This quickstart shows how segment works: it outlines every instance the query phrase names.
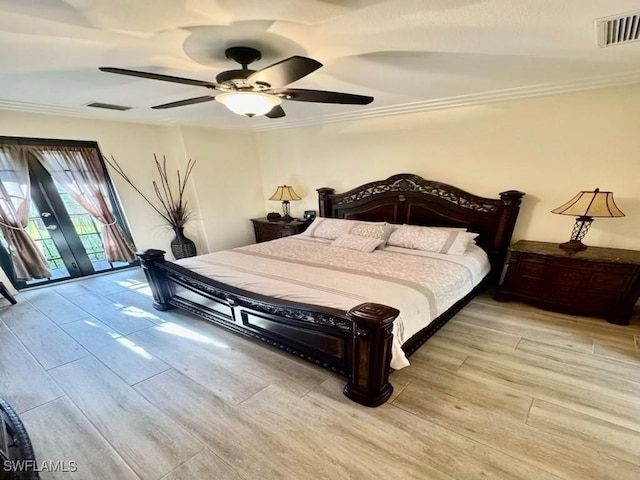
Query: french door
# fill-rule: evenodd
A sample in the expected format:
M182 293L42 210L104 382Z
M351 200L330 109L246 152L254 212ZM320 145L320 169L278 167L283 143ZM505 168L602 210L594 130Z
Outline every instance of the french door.
M130 266L138 262L107 262L101 235L101 225L55 181L36 159L32 157L29 161L31 188L31 207L27 232L40 247L51 270L51 277L47 279L35 279L27 281L14 281L17 289L80 277ZM119 215L115 217L121 219Z

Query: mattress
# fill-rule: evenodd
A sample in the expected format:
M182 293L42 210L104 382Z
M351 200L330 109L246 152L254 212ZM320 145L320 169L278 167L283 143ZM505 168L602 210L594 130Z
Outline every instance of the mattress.
M272 241L178 260L178 264L199 274L232 286L256 293L286 300L333 308L346 311L362 303L369 302L384 304L398 309L400 314L394 323L391 367L395 369L406 367L409 363L401 348L402 344L472 290L491 269L486 252L472 244L465 255L450 255L393 247L388 247L369 253L331 246L331 241L296 235Z

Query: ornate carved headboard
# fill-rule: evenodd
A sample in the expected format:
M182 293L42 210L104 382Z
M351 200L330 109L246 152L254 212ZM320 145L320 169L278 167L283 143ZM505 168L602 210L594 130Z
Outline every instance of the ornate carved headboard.
M500 193L498 200L475 195L446 184L423 179L419 176L411 174L398 174L386 179L365 184L343 193L336 194L334 188L318 188L320 216L335 218L372 221L385 221L391 223L430 226L466 227L469 231L479 233L476 243L487 252L492 266L489 282L496 283L499 279L524 193L513 190Z

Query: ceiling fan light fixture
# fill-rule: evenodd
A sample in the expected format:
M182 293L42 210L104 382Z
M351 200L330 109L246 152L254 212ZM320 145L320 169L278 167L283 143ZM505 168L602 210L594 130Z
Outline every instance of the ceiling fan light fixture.
M348 93L283 87L297 81L322 67L321 63L313 59L300 56L292 56L256 71L246 68L249 64L261 58L261 53L254 48L238 46L229 48L225 51L226 57L240 64L242 68L220 72L216 77L217 83L148 72L111 67L98 67L104 72L161 81L202 87L220 92L216 95L208 95L152 106L153 109L166 109L203 103L215 100L224 105L234 113L250 117L260 115L273 119L286 117L284 109L280 105L283 100L302 102L355 105L367 105L374 101L373 97Z
M228 92L216 95L215 100L225 105L228 109L237 114L249 116L260 115L264 115L268 113L276 106L281 104L281 99L276 96L258 92Z

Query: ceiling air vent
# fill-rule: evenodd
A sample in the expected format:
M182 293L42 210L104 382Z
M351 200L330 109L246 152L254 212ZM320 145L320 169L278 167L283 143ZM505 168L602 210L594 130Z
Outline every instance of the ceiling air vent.
M602 48L636 41L640 40L640 11L636 11L620 15L598 19L596 23L598 46Z
M97 102L92 102L86 105L87 106L97 108L108 109L113 110L124 111L129 110L133 107L119 105L109 104Z

